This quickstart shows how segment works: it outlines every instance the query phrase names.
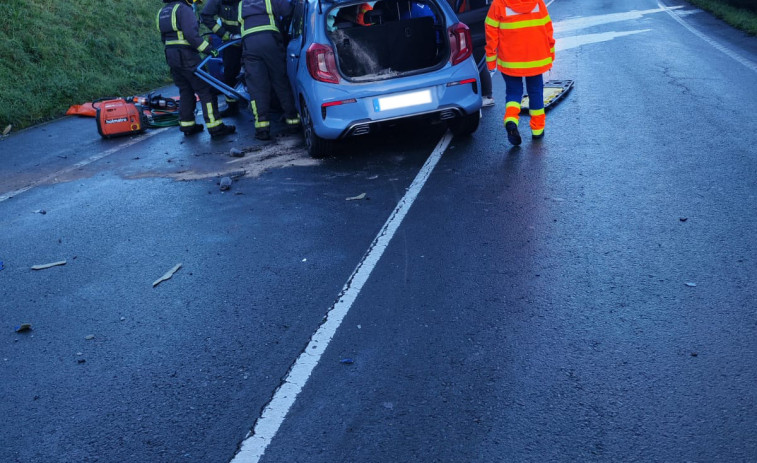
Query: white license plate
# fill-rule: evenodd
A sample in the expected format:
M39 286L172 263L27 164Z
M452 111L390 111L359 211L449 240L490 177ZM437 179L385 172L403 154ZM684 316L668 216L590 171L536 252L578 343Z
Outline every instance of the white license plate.
M419 91L384 97L376 98L374 101L374 107L375 111L383 111L401 108L416 106L431 103L432 101L430 90L426 89L426 90Z

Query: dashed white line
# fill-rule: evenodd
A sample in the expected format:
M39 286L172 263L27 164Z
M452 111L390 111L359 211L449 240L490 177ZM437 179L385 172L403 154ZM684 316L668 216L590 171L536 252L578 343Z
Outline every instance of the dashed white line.
M691 32L715 48L751 70L757 73L757 64L754 62L746 58L729 48L728 48L704 34L690 25L673 12L674 7L669 7L658 1L658 6L663 9L676 21Z
M335 303L329 308L325 321L312 336L307 346L293 364L283 382L275 392L272 398L256 421L252 430L241 444L239 451L230 463L254 463L258 462L278 431L292 405L307 382L311 374L360 292L425 183L452 139L452 134L448 131L441 139L392 213L347 281Z
M163 131L163 129L158 129L147 133L132 139L123 144L117 146L98 154L76 163L71 166L51 174L25 187L0 195L0 203L50 181L61 175L71 172L108 156L123 149L133 145L157 134Z

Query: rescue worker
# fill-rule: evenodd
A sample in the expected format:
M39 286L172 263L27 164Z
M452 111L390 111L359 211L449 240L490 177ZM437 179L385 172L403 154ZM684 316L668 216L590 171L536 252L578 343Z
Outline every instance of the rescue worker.
M241 31L238 16L238 8L240 0L209 0L205 5L200 14L201 22L224 42L241 38ZM222 54L224 73L223 79L224 83L232 88L236 86L236 79L241 69L242 48L241 43L234 45L230 45L223 49ZM226 117L238 114L239 110L239 101L226 95L227 108L220 113L221 117Z
M551 69L555 56L555 43L552 23L545 4L543 0L493 0L485 22L486 36L486 58L487 66L490 71L496 69L502 72L506 85L506 106L504 120L508 141L515 146L520 145L522 140L518 128L523 92L523 79L525 78L529 102L530 126L533 139L540 139L544 136L545 118L543 95L543 73Z
M180 96L179 107L180 130L187 136L201 132L204 126L195 122L195 108L196 104L195 93L199 96L205 121L211 138L215 139L235 132L235 126L224 124L218 112L216 96L212 87L194 74L196 68L202 60L199 53L218 55L218 51L199 35L199 23L192 7L194 0L162 0L166 4L157 14L157 26L165 46L165 57L175 84L178 88Z
M300 123L286 73L285 48L277 19L289 16L292 8L288 0L241 0L239 7L239 20L241 24L241 33L243 40L243 60L247 87L250 97L250 103L255 125L255 137L260 140L270 140L270 126L269 113L271 101L271 90L275 91L284 113L286 124L291 132L295 132Z

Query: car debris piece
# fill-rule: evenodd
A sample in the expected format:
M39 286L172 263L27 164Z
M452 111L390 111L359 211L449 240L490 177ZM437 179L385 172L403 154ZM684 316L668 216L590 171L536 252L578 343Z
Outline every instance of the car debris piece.
M67 261L63 260L61 261L45 264L35 265L30 268L33 270L40 270L49 268L57 266L65 265Z
M697 286L696 283L692 282L686 282L685 285L689 287L695 287Z
M246 154L242 151L236 148L231 148L229 154L232 157L244 157L245 155Z
M32 325L29 323L23 323L15 327L15 332L19 333L32 330Z
M46 210L42 209L33 211L35 213L40 213L38 214L44 215L46 214Z
M230 189L231 187L232 181L230 177L223 177L220 182L220 190L222 191L226 191Z
M155 287L160 283L171 278L175 272L179 270L179 267L180 269L182 265L180 262L167 272L161 277L152 284L153 287Z
M349 197L345 199L348 201L357 200L361 200L366 198L366 193L360 193L362 194L353 197Z
M96 337L92 334L85 336L85 340L92 340Z
M351 358L344 358L340 360L340 363L343 364L350 365L354 363L354 360Z
M12 125L10 124L6 126L2 133L3 138L4 137L7 136L10 132L12 128Z

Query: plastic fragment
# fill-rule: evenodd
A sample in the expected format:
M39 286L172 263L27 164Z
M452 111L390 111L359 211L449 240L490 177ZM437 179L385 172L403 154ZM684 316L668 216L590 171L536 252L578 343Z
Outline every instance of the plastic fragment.
M360 193L362 194L353 197L349 197L345 199L348 201L357 200L361 200L366 198L366 193Z
M61 261L45 264L35 265L30 268L33 270L40 270L49 268L57 266L65 265L67 261L63 260Z
M236 148L231 148L229 154L232 157L244 157L245 155L246 154L242 151Z
M7 136L10 132L12 128L12 124L10 124L6 126L2 133L2 136Z
M354 360L351 358L344 358L340 360L340 363L343 364L349 365L354 363Z
M695 287L697 286L696 283L692 282L686 282L685 285L689 287Z
M223 191L229 190L231 187L232 181L230 177L223 177L220 182L220 190Z
M92 334L85 336L85 340L92 340L96 337Z
M167 272L161 277L152 284L153 287L157 286L160 283L171 278L176 271L178 271L180 267L181 269L182 264L180 262Z
M23 323L15 327L15 332L19 333L32 330L32 325L29 323Z
M42 209L33 211L35 213L40 213L38 214L44 215L46 214L46 210Z
M4 268L3 261L0 261L0 270L3 270Z

